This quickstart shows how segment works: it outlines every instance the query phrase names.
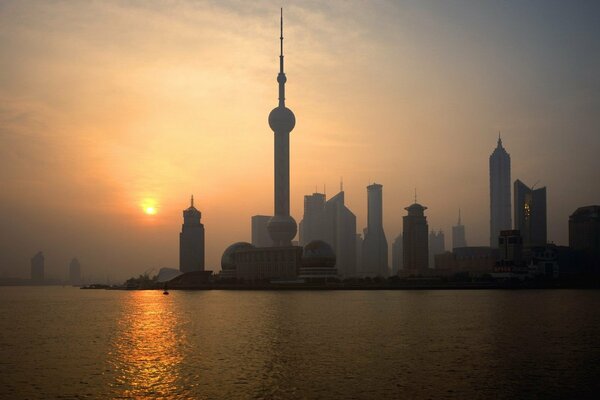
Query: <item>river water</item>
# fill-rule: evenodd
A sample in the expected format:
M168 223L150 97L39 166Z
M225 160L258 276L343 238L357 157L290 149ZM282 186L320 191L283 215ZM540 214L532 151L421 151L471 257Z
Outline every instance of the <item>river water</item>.
M600 392L600 291L585 290L357 291L172 291L167 297L159 291L125 291L81 290L69 287L0 287L0 398L15 399L84 398L281 399L490 398L591 398Z

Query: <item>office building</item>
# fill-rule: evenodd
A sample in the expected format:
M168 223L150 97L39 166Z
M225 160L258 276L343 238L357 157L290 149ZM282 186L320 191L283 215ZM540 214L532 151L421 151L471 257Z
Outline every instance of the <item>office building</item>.
M392 247L392 268L391 275L397 275L403 268L403 236L400 232L393 242Z
M600 274L600 205L593 205L578 208L569 218L569 247L582 255L582 272L596 274Z
M405 208L409 214L403 217L403 261L404 273L416 275L428 273L429 261L428 226L424 211L428 208L415 202L415 203Z
M375 183L367 187L368 195L368 204L367 227L365 231L362 248L362 258L360 275L372 277L378 276L385 277L389 276L388 255L388 246L383 227L382 214L383 209L382 198L382 185Z
M539 246L545 246L547 243L547 227L546 204L546 187L536 189L530 188L518 179L514 183L514 229L521 231L524 247Z
M489 158L490 192L490 247L498 247L498 238L502 230L512 230L511 211L511 161L510 156L503 147L501 139L499 135L496 149L492 153Z
M440 230L436 232L432 230L429 234L429 268L435 268L435 255L439 254L443 254L445 251L445 237L443 231Z
M183 211L183 217L184 221L180 235L180 272L204 271L205 267L205 233L204 226L201 222L201 212L194 207L194 199L192 195L190 207Z

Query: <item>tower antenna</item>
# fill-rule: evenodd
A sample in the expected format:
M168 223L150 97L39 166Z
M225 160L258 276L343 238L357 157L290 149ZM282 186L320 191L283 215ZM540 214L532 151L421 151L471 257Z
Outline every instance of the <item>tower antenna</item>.
M414 193L414 199L416 205L417 202L417 190L415 186Z
M340 177L340 192L343 192L343 177Z
M191 198L191 207L194 207L194 198L192 193Z
M461 225L461 210L459 207L458 218L458 225Z

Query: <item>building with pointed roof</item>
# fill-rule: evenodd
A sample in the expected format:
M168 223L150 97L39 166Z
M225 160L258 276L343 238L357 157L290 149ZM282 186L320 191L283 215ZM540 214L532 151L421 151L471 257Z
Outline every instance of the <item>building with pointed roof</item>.
M415 197L415 203L405 208L409 214L403 217L403 265L405 273L416 275L426 273L429 267L428 225L424 211L428 208L417 203Z
M183 211L183 217L184 221L180 235L180 272L204 271L205 267L205 233L204 226L201 222L201 212L194 207L194 199L192 194L189 207Z
M511 161L510 156L504 148L499 133L497 146L489 158L490 192L490 246L494 248L498 248L498 240L501 231L512 229L511 212Z

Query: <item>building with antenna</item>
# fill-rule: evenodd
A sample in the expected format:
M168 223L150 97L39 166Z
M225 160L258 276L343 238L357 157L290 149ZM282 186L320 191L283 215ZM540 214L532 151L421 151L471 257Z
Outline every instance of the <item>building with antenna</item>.
M534 189L535 185L530 188L521 181L517 179L514 183L514 229L520 231L524 247L539 246L545 246L547 243L547 223L546 200L546 187Z
M498 248L498 239L500 235L500 231L512 229L511 212L511 161L510 156L503 147L501 138L499 133L497 146L489 158L490 192L490 246L494 248Z
M466 239L465 228L461 221L461 211L459 208L458 215L458 220L457 225L452 227L452 249L458 248L467 247L467 243Z
M194 199L192 194L189 207L183 211L183 217L184 221L180 235L180 264L179 268L181 272L185 272L204 271L205 267L205 233L204 226L201 222L201 212L194 207Z

